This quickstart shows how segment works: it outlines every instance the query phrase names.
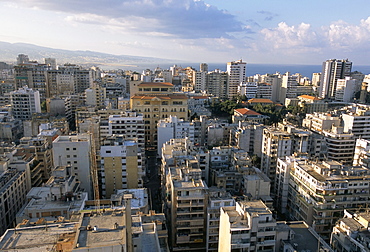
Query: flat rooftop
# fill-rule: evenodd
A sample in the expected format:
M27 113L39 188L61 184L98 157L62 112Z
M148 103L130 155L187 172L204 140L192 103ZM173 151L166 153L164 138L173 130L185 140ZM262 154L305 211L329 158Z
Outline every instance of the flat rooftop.
M77 240L78 248L94 247L113 246L125 246L126 242L125 216L122 211L113 212L109 211L110 212L101 212L100 214L92 213L85 213L83 217L81 225L79 229ZM96 232L92 229L96 226ZM87 230L91 227L92 230Z
M65 223L61 224L54 224L45 226L45 225L40 226L20 228L14 229L8 229L6 233L0 238L0 251L24 251L31 252L50 251L64 234L70 234L69 238L69 242L73 242L76 232L76 225L79 223L70 223L66 224Z

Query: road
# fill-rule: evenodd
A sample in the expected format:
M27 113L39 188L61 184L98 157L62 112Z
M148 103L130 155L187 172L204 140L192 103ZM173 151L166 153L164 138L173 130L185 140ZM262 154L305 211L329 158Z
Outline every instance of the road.
M147 168L147 176L144 180L144 187L148 188L148 191L150 199L150 203L151 209L156 211L158 213L162 212L162 201L160 197L160 189L161 185L160 178L158 171L159 165L161 165L157 163L156 154L156 152L152 151L147 151L147 158L146 162Z

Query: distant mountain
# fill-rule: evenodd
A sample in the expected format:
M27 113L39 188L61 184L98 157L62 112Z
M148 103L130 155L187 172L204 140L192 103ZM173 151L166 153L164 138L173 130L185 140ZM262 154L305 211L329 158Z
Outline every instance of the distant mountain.
M15 43L1 42L0 40L0 62L14 63L19 53L28 55L30 60L35 60L42 64L44 58L56 58L58 64L70 63L87 66L98 66L104 68L124 68L141 66L146 65L160 64L174 62L174 60L147 57L143 57L124 55L116 55L90 51L75 51L50 48L24 43Z

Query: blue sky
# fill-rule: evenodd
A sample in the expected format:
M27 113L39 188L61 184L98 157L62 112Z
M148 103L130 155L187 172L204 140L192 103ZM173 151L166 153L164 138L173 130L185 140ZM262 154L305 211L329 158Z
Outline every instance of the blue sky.
M241 59L250 63L293 64L321 64L324 60L332 58L348 58L357 65L370 65L370 1L366 0L341 1L324 0L299 1L285 0L281 1L271 0L182 0L55 0L0 0L0 14L2 21L0 28L0 41L30 43L55 48L73 50L89 50L120 55L131 55L183 60L190 62L225 62Z

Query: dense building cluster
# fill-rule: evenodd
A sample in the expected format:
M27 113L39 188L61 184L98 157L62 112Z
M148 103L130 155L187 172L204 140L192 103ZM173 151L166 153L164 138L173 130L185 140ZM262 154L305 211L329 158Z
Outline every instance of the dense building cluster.
M352 61L332 59L325 61L321 73L314 73L311 79L298 73L272 73L247 76L247 63L241 60L227 63L225 72L218 69L210 71L205 63L200 64L200 68L174 66L169 69L146 69L142 73L120 70L102 70L97 67L84 67L72 64L57 65L56 59L46 58L44 64L29 60L28 55L20 54L15 65L0 63L0 250L30 251L40 249L51 251L294 251L369 251L370 155L370 108L368 96L370 76L352 70Z

